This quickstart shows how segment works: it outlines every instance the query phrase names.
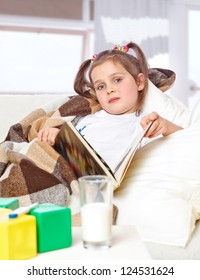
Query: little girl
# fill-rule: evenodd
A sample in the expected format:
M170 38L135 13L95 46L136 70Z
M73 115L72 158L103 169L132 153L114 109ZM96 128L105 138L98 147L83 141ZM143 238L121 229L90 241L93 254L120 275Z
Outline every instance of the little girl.
M141 129L145 129L152 120L153 124L145 136L150 139L159 136L166 136L182 128L174 124L160 116L156 112L152 112L148 115L144 116L142 109L148 85L148 67L146 59L143 52L137 44L131 42L124 46L115 46L114 49L104 51L83 62L75 78L74 85L75 91L80 95L90 98L97 99L101 107L100 111L80 119L76 126L78 130L83 136L97 152L107 163L113 171L119 162L124 152L131 142L134 137L136 137ZM55 138L59 131L57 128L51 128L42 130L38 133L38 140L47 142L53 146L55 142ZM128 53L132 48L133 54ZM145 140L142 144L143 146L146 142Z

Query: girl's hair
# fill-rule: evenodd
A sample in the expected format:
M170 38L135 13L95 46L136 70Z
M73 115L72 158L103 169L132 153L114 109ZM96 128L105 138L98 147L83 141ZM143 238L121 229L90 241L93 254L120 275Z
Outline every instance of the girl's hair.
M108 50L101 52L93 57L93 59L89 59L83 62L80 67L78 72L75 78L74 85L74 89L76 93L85 97L96 99L95 93L93 85L93 82L91 78L91 74L94 68L99 65L105 62L105 61L112 60L113 62L121 64L126 70L126 71L130 73L137 83L137 78L139 73L143 73L145 81L144 80L145 85L144 89L139 92L138 101L138 105L137 112L140 111L143 104L147 89L148 85L148 66L146 58L143 52L139 46L133 42L129 42L125 47L115 48L112 50ZM135 55L126 52L131 49L134 51Z

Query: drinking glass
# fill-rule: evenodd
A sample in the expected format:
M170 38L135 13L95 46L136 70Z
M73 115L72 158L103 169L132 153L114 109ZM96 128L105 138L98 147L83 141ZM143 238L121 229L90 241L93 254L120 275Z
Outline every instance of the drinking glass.
M94 248L98 249L108 248L111 246L112 230L112 207L113 191L113 187L112 180L108 176L100 175L91 175L87 176L79 177L80 192L81 214L82 237L83 241L83 246L86 248Z

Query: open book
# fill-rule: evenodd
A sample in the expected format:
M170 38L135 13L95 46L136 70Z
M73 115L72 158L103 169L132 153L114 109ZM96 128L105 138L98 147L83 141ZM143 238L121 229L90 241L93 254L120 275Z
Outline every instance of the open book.
M89 175L106 175L112 178L114 186L116 189L121 183L129 166L134 155L137 150L139 145L145 134L150 127L152 123L150 123L148 127L138 135L138 137L134 140L132 144L127 150L124 155L122 159L113 173L109 167L106 163L76 129L71 122L68 122L63 124L59 133L56 138L55 148L67 161L77 177L78 178L82 176Z

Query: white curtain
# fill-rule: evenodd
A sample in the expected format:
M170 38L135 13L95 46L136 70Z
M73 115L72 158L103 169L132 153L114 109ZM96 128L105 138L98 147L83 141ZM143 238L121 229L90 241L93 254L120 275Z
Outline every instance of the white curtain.
M139 44L142 48L147 58L151 58L156 55L166 53L168 52L168 41L169 25L167 12L168 8L166 0L95 0L95 35L96 39L95 44L95 50L97 53L102 50L112 48L116 44L122 44L130 42L128 41L133 41Z

